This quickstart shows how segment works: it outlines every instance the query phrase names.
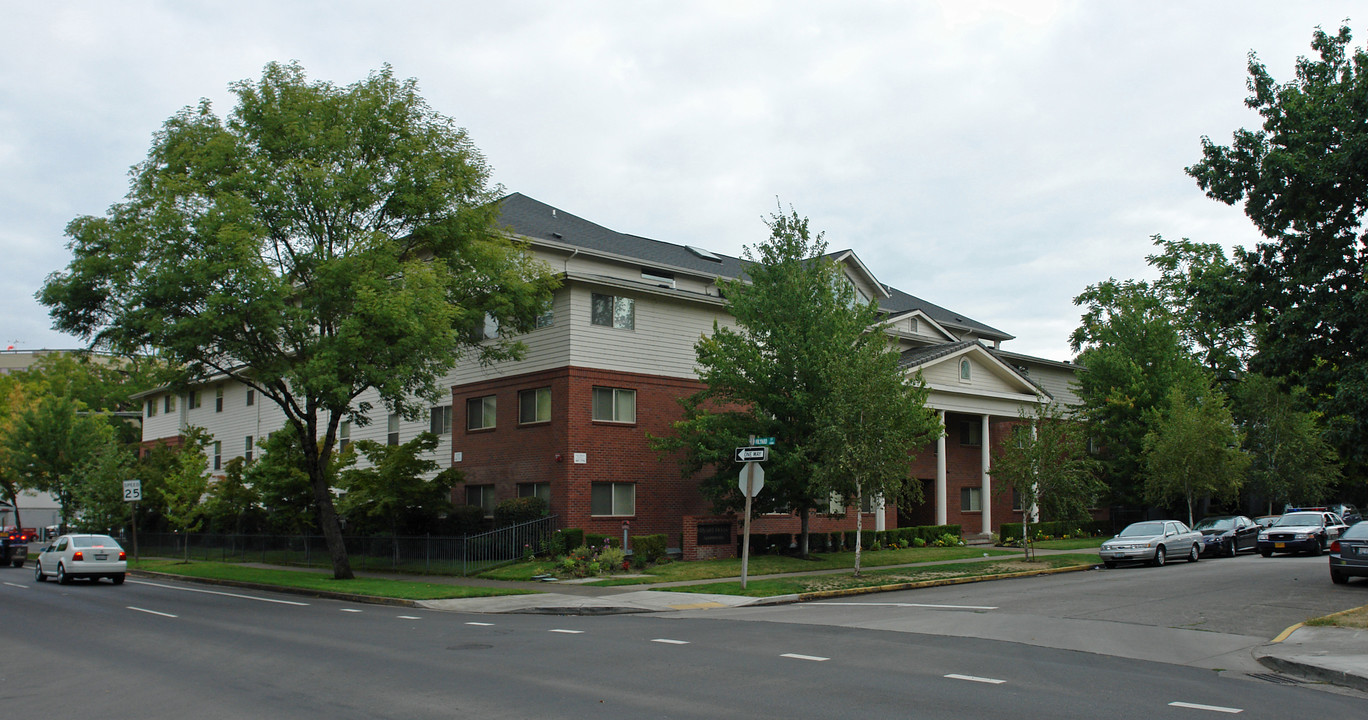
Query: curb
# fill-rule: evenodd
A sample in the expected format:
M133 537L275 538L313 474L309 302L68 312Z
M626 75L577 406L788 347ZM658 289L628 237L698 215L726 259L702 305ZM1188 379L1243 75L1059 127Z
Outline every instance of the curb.
M1368 679L1362 676L1271 655L1258 655L1255 660L1267 668L1312 682L1327 683L1368 693Z
M136 577L159 579L167 579L223 587L231 587L325 599L330 599L370 604L417 608L421 607L417 601L323 590L315 590L241 581L205 578L143 570L137 570L126 573Z
M921 581L823 591L758 598L751 606L787 604L832 598L935 587L1056 574L1096 570L1097 564L1091 564L1016 573L1011 573Z

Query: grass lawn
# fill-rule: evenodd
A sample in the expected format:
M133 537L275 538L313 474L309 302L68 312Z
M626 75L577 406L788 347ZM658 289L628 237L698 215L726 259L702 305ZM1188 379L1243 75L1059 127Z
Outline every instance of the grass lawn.
M1067 554L1063 555L1042 556L1031 562L1015 559L874 570L863 570L858 578L849 573L802 576L748 581L746 590L742 590L739 581L733 581L664 588L671 591L736 595L759 597L914 583L935 580L1017 574L1056 568L1097 565L1097 556L1090 554Z
M673 562L630 573L646 575L638 578L605 578L594 585L629 585L739 577L741 573L741 560L732 559L686 562ZM989 555L1010 555L1020 552L1012 549L984 547L926 547L862 552L862 567L867 568L912 563L964 559ZM854 552L815 555L810 559L774 555L751 556L748 568L749 575L807 572L854 568ZM559 577L560 567L552 561L517 562L485 573L479 577L502 580L529 580L536 575L546 574Z
M1368 629L1368 606L1362 607L1310 620L1304 624L1311 626L1331 626L1362 629Z
M1095 537L1091 538L1079 538L1061 539L1041 541L1034 543L1034 547L1038 549L1067 550L1088 549L1093 549L1100 548L1101 543L1110 538L1104 537Z
M416 581L369 578L356 578L352 580L334 580L330 573L302 570L260 568L229 563L162 559L143 559L136 562L129 561L129 568L198 578L219 579L301 589L337 592L378 597L411 600L449 599L534 593L528 590L478 587Z

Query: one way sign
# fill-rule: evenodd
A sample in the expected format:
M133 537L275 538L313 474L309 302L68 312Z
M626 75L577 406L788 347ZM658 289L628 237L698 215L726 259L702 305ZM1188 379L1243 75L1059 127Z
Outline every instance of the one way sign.
M736 462L765 462L768 458L768 452L769 448L764 446L747 446L735 448L735 453L734 458Z

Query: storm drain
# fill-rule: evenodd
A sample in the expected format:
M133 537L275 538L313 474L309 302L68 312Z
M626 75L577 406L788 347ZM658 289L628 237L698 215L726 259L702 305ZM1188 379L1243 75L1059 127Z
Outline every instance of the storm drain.
M1299 679L1283 675L1272 673L1256 673L1252 674L1248 674L1248 677L1262 680L1276 684L1287 685L1296 685L1307 684L1307 682Z

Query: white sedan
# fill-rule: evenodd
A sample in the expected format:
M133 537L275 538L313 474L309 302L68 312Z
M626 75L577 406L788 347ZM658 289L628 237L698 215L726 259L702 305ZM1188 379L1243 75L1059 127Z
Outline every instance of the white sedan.
M68 534L59 537L39 553L35 565L35 579L39 582L46 581L49 576L55 577L58 583L67 584L74 578L87 578L96 583L101 577L109 577L116 586L124 582L126 570L126 553L114 539L106 535L84 534Z

